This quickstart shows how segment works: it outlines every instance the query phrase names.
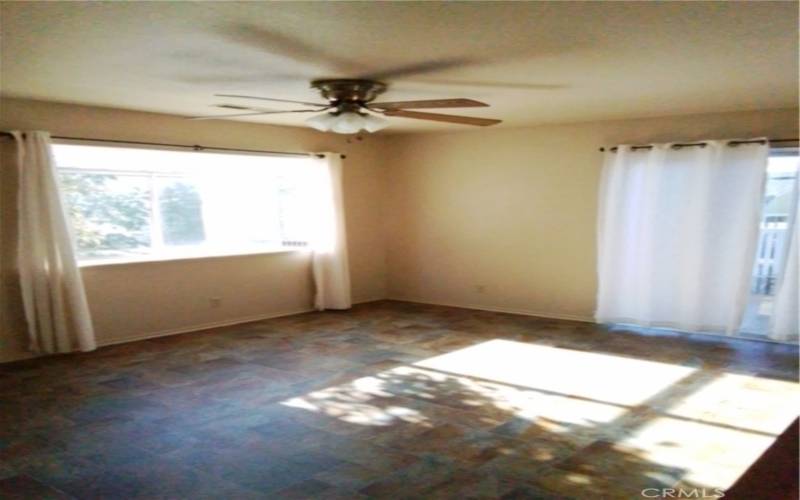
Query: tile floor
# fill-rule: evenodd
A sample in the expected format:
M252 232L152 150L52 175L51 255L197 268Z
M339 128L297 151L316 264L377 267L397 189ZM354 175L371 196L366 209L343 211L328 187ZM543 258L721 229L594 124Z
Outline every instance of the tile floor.
M641 498L643 488L702 488L708 497L731 484L798 414L797 349L790 346L652 331L633 332L588 324L388 301L357 306L350 312L313 313L103 348L95 352L0 365L0 498L181 498L357 499L362 498Z

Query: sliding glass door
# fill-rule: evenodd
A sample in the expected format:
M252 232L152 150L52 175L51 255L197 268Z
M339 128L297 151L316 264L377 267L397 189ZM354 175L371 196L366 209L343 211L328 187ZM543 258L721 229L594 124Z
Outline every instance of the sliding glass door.
M788 254L790 231L797 211L798 195L798 169L800 165L797 148L779 148L770 152L757 248L753 269L750 293L741 328L741 336L769 339L775 304L775 297L784 274Z

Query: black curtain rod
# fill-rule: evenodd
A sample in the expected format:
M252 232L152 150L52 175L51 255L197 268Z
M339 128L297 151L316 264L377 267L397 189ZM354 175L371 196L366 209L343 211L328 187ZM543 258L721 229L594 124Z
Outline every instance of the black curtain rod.
M730 146L736 146L742 144L754 144L752 143L762 144L788 142L798 142L798 138L783 138L781 139L753 140L734 140L727 143ZM670 146L674 149L679 149L685 147L704 147L708 144L705 142L697 142L695 143L677 143ZM638 146L632 146L631 150L653 149L653 145L640 145ZM609 148L602 147L598 149L601 152L607 151L616 152L618 147L614 146Z
M310 153L288 152L261 150L215 147L209 147L198 145L185 145L162 143L145 142L137 141L115 140L87 138L59 136L51 136L52 139L61 140L69 140L123 144L154 146L177 148L184 148L196 151L222 151L252 153L270 154L280 156L315 156L319 158L324 156L320 154ZM0 131L0 135L8 137L14 137L9 131ZM339 156L343 159L347 157L343 154Z

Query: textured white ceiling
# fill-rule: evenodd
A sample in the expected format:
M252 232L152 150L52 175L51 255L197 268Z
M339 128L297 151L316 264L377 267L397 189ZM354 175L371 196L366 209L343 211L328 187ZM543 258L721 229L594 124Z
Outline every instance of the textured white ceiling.
M244 93L290 99L317 100L307 83L314 78L385 74L390 87L383 100L465 97L486 101L491 108L441 111L504 119L502 126L797 106L798 75L797 2L172 2L3 2L0 89L2 95L188 115L226 113L211 104L243 104L247 101L212 97L214 93ZM390 131L461 129L468 127L394 118ZM288 115L250 119L257 122L300 125L305 117ZM275 109L291 109L287 106L252 102Z

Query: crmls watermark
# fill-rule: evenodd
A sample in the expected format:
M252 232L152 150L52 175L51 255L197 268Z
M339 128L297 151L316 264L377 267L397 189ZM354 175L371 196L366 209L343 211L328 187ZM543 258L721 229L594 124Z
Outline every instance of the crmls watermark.
M641 491L641 495L646 498L681 499L696 499L721 498L725 496L724 490L717 488L648 488Z

